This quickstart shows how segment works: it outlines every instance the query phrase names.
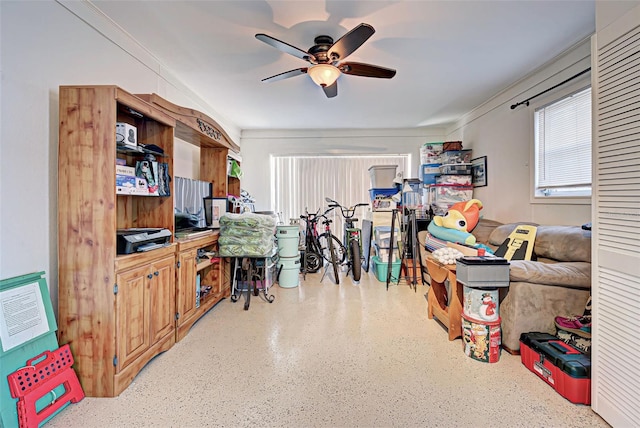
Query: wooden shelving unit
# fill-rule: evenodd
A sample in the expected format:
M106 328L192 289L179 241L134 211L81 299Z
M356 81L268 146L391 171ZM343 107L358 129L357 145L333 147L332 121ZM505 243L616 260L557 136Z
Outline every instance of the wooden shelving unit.
M119 395L150 360L184 337L194 322L223 298L230 295L229 265L222 259L214 263L196 263L198 249L217 251L218 233L185 240L174 240L174 196L125 195L116 193L116 159L123 159L128 166L135 166L137 161L144 160L145 151L119 147L116 141L116 122L124 122L137 128L138 145L157 145L156 160L167 165L168 176L173 178L174 136L201 147L201 179L213 183L214 197L226 197L228 189L227 164L228 150L240 150L213 120L199 112L174 105L155 95L133 95L116 86L61 86L59 96L58 215L59 313L58 332L60 345L69 343L75 359L75 367L86 396L111 397ZM171 243L158 249L126 255L117 255L117 229L163 228L172 232ZM201 299L196 299L196 274L212 289Z
M170 348L175 341L175 244L148 252L123 256L117 255L116 230L138 227L159 227L174 231L173 199L169 197L124 195L116 195L116 158L124 158L132 167L144 154L116 151L116 122L125 122L137 128L138 143L157 145L166 155L159 161L168 164L169 175L173 174L173 140L175 120L137 97L115 86L61 86L59 96L58 209L58 234L59 344L69 343L75 359L75 368L87 396L110 397L119 395L148 361L159 353Z

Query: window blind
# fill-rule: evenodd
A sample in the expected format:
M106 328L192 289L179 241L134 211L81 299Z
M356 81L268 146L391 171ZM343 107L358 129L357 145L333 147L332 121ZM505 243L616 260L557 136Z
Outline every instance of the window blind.
M546 195L558 190L574 188L590 188L592 163L591 150L591 88L587 88L551 104L540 108L535 111L536 171L536 192Z
M321 212L327 205L325 197L333 199L344 205L349 206L363 202L370 202L369 190L371 186L369 167L376 165L397 165L397 172L409 171L410 154L400 154L398 155L356 155L278 156L272 156L272 205L278 213L282 213L282 219L287 224L291 218L297 218L306 211L314 213L321 207ZM332 228L336 236L341 236L342 224L342 216L334 210ZM356 212L356 216L361 219L367 207Z

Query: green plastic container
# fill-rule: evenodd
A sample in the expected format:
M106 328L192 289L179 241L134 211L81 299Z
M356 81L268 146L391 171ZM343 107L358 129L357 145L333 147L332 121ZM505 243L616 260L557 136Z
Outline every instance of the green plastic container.
M278 246L278 255L282 258L290 258L299 256L298 244L299 242L299 225L290 225L288 226L277 226L276 231L276 235Z
M286 258L281 257L278 262L277 268L278 276L278 283L280 287L285 288L294 288L299 285L300 261L300 257L296 256L298 257Z
M378 256L373 256L372 260L374 267L377 280L381 282L387 282L388 262L382 262ZM401 268L401 260L392 261L391 281L395 282L399 281L400 272Z

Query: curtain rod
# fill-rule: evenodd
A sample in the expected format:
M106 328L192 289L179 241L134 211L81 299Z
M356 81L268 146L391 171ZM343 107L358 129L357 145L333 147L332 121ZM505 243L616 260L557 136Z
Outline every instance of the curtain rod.
M552 87L545 90L525 100L517 103L510 106L511 109L514 109L520 105L524 105L529 106L529 101L554 89L590 71L592 67L588 67L588 68L565 80L557 84Z

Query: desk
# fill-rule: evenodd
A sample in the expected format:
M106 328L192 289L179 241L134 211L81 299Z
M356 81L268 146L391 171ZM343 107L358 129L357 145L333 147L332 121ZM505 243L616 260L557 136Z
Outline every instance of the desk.
M426 266L431 279L430 288L427 295L428 309L428 319L436 318L447 328L450 341L462 336L462 294L463 296L462 284L457 282L455 269L457 265L445 265L437 261L433 256L429 255L426 260ZM451 289L451 299L449 301L445 284L448 279Z

